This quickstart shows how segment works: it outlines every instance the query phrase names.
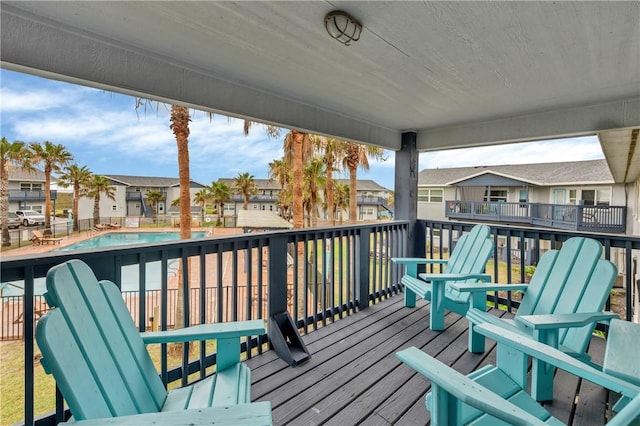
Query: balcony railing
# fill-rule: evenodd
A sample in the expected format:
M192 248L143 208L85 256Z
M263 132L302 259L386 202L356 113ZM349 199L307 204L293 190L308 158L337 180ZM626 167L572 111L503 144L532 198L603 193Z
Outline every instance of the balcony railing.
M24 288L24 293L17 296L4 295L2 329L11 328L18 331L24 359L24 400L10 403L24 405L24 424L54 424L65 418L62 398L52 385L43 393L41 367L34 361L36 352L33 336L35 324L47 308L42 302L43 278L50 267L73 258L84 260L93 268L99 279L111 279L121 287L125 301L139 330L172 328L175 323L175 308L178 302L177 276L183 276L190 289L182 299L186 325L252 319L266 319L273 314L286 311L296 320L300 333L305 334L342 318L401 291L399 281L402 270L390 262L390 257L411 255L444 258L463 232L470 230L473 223L419 221L411 231L406 220L366 225L253 234L72 252L59 252L2 259L2 280ZM496 244L488 269L497 282L526 282L525 265L536 263L544 251L556 247L575 234L567 231L519 228L492 224L492 234ZM632 301L632 290L638 291L635 250L640 250L640 238L580 233L600 241L604 247L603 255L616 263L620 272L619 283L626 291L619 307L622 318L631 319L635 308ZM160 350L161 376L166 383L199 379L197 372L215 364L215 354L206 354L202 345L201 355L172 369L166 347ZM263 351L268 336L244 340L242 349L248 358ZM511 310L518 307L517 295L508 293L489 296L489 300L504 309ZM416 247L410 252L406 249L410 231ZM44 407L35 408L44 398L47 391L51 402ZM38 402L34 395L36 381L38 386ZM45 414L53 409L55 399L55 414Z
M175 322L175 309L179 299L177 295L178 277L182 276L190 289L182 299L185 325L252 319L267 319L272 314L288 311L304 334L349 315L399 291L399 268L390 263L390 257L406 255L405 248L408 222L389 222L362 226L249 234L234 237L197 239L186 241L71 252L59 252L2 259L2 282L10 282L3 297L2 329L21 334L27 367L24 371L24 401L12 401L12 404L24 404L24 422L31 425L38 416L38 424L55 424L66 417L61 396L52 387L49 398L55 402L55 414L43 415L42 409L35 409L34 387L36 370L42 368L33 361L37 351L33 338L35 323L47 308L39 296L43 291L44 277L50 267L73 258L81 259L90 265L99 279L111 279L121 288L134 320L141 332L151 328L170 329ZM168 365L168 353L165 347L161 353L161 375L166 384L181 380L184 384L188 375L215 365L215 354L207 354L202 349L198 360L184 361L176 369ZM242 350L248 358L256 351L261 354L268 336L244 340ZM22 287L25 292L17 297L6 294L9 288Z
M553 228L579 231L598 232L624 233L626 229L626 206L597 206L550 204L519 202L495 202L450 200L445 202L445 216L449 218L469 220L475 220L493 222L503 222L515 224L520 223Z
M640 295L640 280L637 267L637 258L640 248L640 236L620 236L581 232L577 234L573 232L548 229L537 229L526 227L502 226L491 223L491 230L495 244L493 255L488 264L488 273L492 273L495 282L504 283L527 283L526 270L528 265L536 265L543 253L552 248L558 248L567 239L577 235L598 240L604 247L603 256L613 262L619 271L612 297L620 294L623 300L617 300L615 309L620 316L629 321L640 313L640 306L635 306L633 295ZM456 242L463 232L469 231L475 224L420 220L416 234L424 235L425 244L424 252L413 253L418 257L439 258L446 257L450 248L454 247ZM503 295L488 295L488 301L495 303L499 302L502 308L511 311L519 306L519 302L514 298L510 291ZM423 250L422 245L418 244L417 251ZM611 308L611 299L607 304L607 309Z
M9 202L45 201L46 196L46 192L43 190L9 190ZM50 198L52 201L57 199L57 190L50 190Z

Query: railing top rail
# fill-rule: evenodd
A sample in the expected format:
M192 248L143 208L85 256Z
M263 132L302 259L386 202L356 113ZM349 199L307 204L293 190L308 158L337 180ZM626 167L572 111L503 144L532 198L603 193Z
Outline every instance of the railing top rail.
M554 239L558 241L563 241L569 238L577 235L592 238L597 240L604 244L605 242L613 247L640 249L640 236L631 236L606 233L589 232L570 230L551 229L543 228L532 228L527 226L507 225L501 223L483 222L491 227L494 232L498 235L508 235L521 234L525 238ZM419 219L418 221L436 229L441 229L462 230L467 231L477 224L477 222L439 221Z

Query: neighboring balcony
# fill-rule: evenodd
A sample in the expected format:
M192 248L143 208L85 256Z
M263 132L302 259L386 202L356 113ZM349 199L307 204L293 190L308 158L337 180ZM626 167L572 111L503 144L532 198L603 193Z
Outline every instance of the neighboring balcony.
M495 202L447 200L445 204L445 216L452 219L474 220L492 222L500 222L516 224L520 223L553 228L579 231L596 232L625 233L626 229L626 206L599 206L548 204L520 202Z
M46 192L43 190L9 190L9 202L44 202L46 197ZM57 198L57 190L50 190L50 199L54 202Z

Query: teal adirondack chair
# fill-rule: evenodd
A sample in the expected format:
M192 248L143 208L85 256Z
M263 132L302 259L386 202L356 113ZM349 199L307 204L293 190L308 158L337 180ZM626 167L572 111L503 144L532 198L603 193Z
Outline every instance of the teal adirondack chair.
M539 341L557 348L585 362L590 362L586 350L596 322L616 317L612 312L602 312L618 272L614 264L601 258L603 252L601 244L594 239L575 237L566 241L560 250L551 250L545 253L540 260L529 284L451 284L461 292L471 292L472 306L466 316L469 322L469 351L477 353L484 352L485 337L475 331L476 324L491 323L520 334L532 337ZM524 295L514 319L503 319L486 312L486 291L523 291ZM553 369L534 359L531 377L532 395L539 401L550 400L553 394ZM524 388L527 378L527 357L513 353L510 371L511 376L519 375L518 381Z
M498 342L497 367L488 365L466 376L461 374L415 347L405 349L395 354L399 359L431 381L431 391L426 398L427 409L431 412L431 426L478 425L564 425L559 420L553 417L530 396L501 366L501 355L513 350L522 352L591 382L620 394L621 398L614 408L617 413L607 424L613 426L627 426L640 421L640 363L630 362L629 353L640 353L640 325L613 319L609 330L604 363L602 371L578 360L554 348L492 324L478 325L477 330Z
M245 336L260 335L265 332L263 320L201 325L164 332L139 333L116 285L109 281L98 281L90 268L80 260L72 260L52 268L47 275L46 301L52 309L39 320L36 331L36 339L43 356L41 362L47 373L52 374L68 405L75 421L93 420L93 424L174 424L178 421L197 423L200 418L216 419L216 424L271 424L271 403L250 403L250 369L240 361L240 337ZM144 344L197 341L216 339L216 373L190 386L173 390L167 392L146 349Z
M477 225L472 228L471 232L462 236L458 241L449 259L399 258L392 258L393 263L405 265L405 274L401 280L404 287L404 303L406 307L415 307L417 295L431 301L430 316L430 328L435 331L443 330L445 310L450 310L464 316L469 308L470 304L470 297L468 293L460 293L449 285L454 282L473 283L491 281L491 275L483 273L490 257L494 246L490 236L490 228L485 225ZM444 273L424 273L418 274L418 265L445 264Z

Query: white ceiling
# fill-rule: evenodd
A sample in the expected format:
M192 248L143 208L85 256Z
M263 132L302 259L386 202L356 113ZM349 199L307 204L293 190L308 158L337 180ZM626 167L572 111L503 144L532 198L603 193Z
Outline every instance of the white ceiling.
M597 133L616 180L630 182L640 177L640 148L634 149L631 129L640 127L640 3L636 2L267 2L1 2L2 67L178 103L213 111L373 144L399 150L402 132L416 131L418 150L432 150ZM364 24L360 41L345 47L329 37L322 24L326 12L343 8Z

